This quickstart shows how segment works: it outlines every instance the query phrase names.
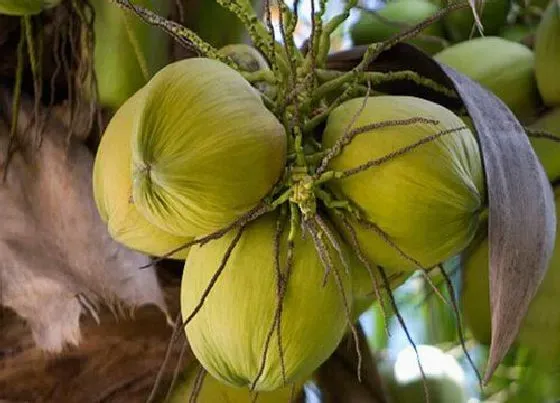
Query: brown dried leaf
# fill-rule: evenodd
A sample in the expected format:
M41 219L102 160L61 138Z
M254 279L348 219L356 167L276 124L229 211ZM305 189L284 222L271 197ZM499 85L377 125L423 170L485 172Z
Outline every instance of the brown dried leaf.
M30 323L35 342L43 349L55 352L61 351L66 344L78 344L80 340L80 315L88 313L96 317L100 303L107 303L116 313L123 314L140 305L154 304L166 313L165 303L153 269L139 270L137 268L149 262L149 258L126 248L112 240L99 216L94 202L91 182L93 157L86 147L73 139L67 144L66 140L67 128L53 117L46 124L41 149L15 153L10 163L6 183L0 183L0 273L0 304L10 307ZM0 120L0 166L4 166L9 130ZM25 102L20 115L21 131L29 124L33 115L31 103Z
M554 246L556 220L553 194L544 171L533 150L521 125L502 101L467 77L446 66L438 64L430 57L413 46L400 42L381 55L377 62L369 66L368 70L384 71L391 70L413 70L457 91L472 119L477 131L482 152L488 187L489 210L490 274L490 287L492 318L492 340L489 360L485 376L487 382L516 338L522 321L533 298L546 272L548 262ZM327 67L342 70L349 70L358 64L365 48L332 54ZM439 102L436 97L428 91L421 92L414 83L396 83L395 89L388 88L388 93L399 94L407 93ZM440 99L439 103L447 107L451 105L446 99Z
M488 381L517 337L522 322L544 276L554 247L556 222L554 197L545 172L529 142L523 127L502 101L473 81L445 65L441 65L461 96L476 128L483 155L487 183L489 203L490 290L492 320L492 336L489 359L484 381Z

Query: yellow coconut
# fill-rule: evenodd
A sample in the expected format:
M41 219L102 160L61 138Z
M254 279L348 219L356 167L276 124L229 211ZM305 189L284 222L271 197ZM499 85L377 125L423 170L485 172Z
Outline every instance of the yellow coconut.
M426 138L448 130L456 130L381 164L330 183L331 188L340 198L352 201L361 209L364 220L376 225L385 236L352 220L361 247L372 262L391 270L413 270L418 266L408 258L414 259L424 267L431 267L448 259L464 249L472 240L478 224L478 216L485 199L482 164L476 139L460 118L441 106L419 98L403 96L377 96L369 99L351 128L357 128L376 123L418 117L435 120L438 124L421 122L404 126L391 126L368 131L355 137L330 164L330 169L341 172L349 170L392 153ZM331 113L324 132L323 146L329 148L346 133L351 121L364 104L364 99L358 98L346 102Z
M518 118L522 120L529 119L534 116L539 104L538 92L535 77L535 56L531 50L522 44L497 37L488 36L458 43L449 47L434 56L434 59L447 65L470 77L492 92L505 103Z
M248 388L240 388L228 386L212 377L211 375L207 374L202 378L202 383L197 398L197 403L250 403L254 402L255 393ZM171 403L184 403L189 402L195 388L199 367L197 366L186 373L184 379L182 379L173 392L169 401ZM262 403L286 403L291 401L293 394L296 398L302 390L301 383L293 386L291 385L269 392L259 392L257 402Z
M61 0L0 0L0 14L10 15L15 16L24 16L38 14L44 10L54 7L60 4Z
M220 62L202 58L194 58L173 63L160 70L145 87L146 97L133 133L133 195L139 209L151 222L172 233L184 236L201 236L223 228L254 208L271 190L283 172L286 158L286 135L283 127L271 112L267 110L258 93L239 73Z
M201 309L186 329L191 348L197 358L211 375L230 386L248 387L256 380L262 360L267 335L274 322L277 303L277 277L275 263L274 243L276 227L276 214L272 213L254 221L245 229L224 270L206 299ZM298 230L295 238L293 262L284 300L281 319L281 342L284 360L286 383L297 382L307 379L315 369L331 355L341 340L347 328L347 317L341 293L335 280L333 270L323 285L325 271L311 237L307 232L305 239ZM186 262L181 289L181 306L183 318L187 318L197 305L235 235L233 231L221 239L212 241L201 247L193 247ZM277 333L273 332L262 375L255 384L256 390L267 391L279 388L284 385ZM340 274L342 286L347 299L351 299L351 277L345 272L335 251L329 248L334 266ZM287 229L281 237L280 254L280 267L285 273Z
M96 156L93 173L93 187L95 200L101 217L108 226L109 232L112 238L132 249L154 256L162 256L189 241L189 238L175 236L166 232L147 221L138 211L131 199L132 195L132 174L131 147L133 122L143 101L142 92L138 92L132 97L119 109L111 120L101 140ZM186 258L188 251L187 249L177 253L173 257L180 259Z
M537 29L535 40L535 73L539 91L545 103L549 105L560 105L560 77L558 76L560 69L560 5L558 1L551 1L547 7Z

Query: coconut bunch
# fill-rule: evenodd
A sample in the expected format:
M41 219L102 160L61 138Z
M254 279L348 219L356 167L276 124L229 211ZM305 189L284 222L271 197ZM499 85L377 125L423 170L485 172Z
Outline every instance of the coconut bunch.
M448 13L444 18L429 25L408 42L433 55L437 61L447 64L473 79L500 98L514 113L522 123L532 123L542 114L544 109L558 105L559 90L557 75L553 73L559 68L558 61L560 36L558 3L554 1L541 2L537 4L517 4L509 0L481 1L478 15L480 24L477 28L472 10L462 9ZM366 44L383 41L395 34L432 16L442 8L442 4L421 0L401 0L390 2L375 12L362 11L362 15L350 30L354 44ZM480 30L484 31L484 36L479 35Z
M531 46L544 11L554 0L536 0L532 1L514 0L478 0L471 3L470 7L459 8L445 14L442 19L434 18L434 22L418 32L408 41L429 54L433 54L456 44L487 36L498 36L505 39ZM360 45L380 42L419 23L441 11L452 2L441 0L397 0L383 3L372 9L361 6L359 17L350 29L350 35L354 45Z
M489 200L477 119L471 130L459 115L461 107L423 97L377 91L378 86L405 79L446 99L460 99L456 90L412 71L381 73L358 67L347 72L327 68L330 36L357 5L348 1L341 15L325 20L323 3L314 22L314 32L305 49L298 49L293 39L298 15L280 4L282 42L277 41L272 28L257 18L248 1L217 1L238 16L247 27L254 47L238 46L216 49L201 40L196 34L144 9L119 0L120 6L148 17L197 49L202 56L167 64L119 108L105 132L95 163L94 190L98 208L114 239L149 255L185 259L181 290L182 324L194 354L210 377L230 387L266 393L303 383L325 362L348 332L358 341L355 319L375 300L392 300L392 309L399 314L391 291L418 270L425 275L469 247L486 218ZM374 47L368 48L358 66L368 66L375 58ZM526 161L532 162L532 150L528 145Z
M161 70L117 111L106 131L97 154L94 173L95 193L98 208L114 238L130 247L152 255L186 258L180 299L188 338L195 355L212 376L228 385L268 391L308 378L331 354L362 311L369 306L384 284L389 290L419 269L432 267L463 250L474 236L485 199L480 153L474 135L452 111L427 100L406 96L357 97L342 103L326 117L319 141L307 136L292 137L275 114L268 109L261 95L239 72L222 62L203 57L174 62ZM406 151L426 142L419 152Z

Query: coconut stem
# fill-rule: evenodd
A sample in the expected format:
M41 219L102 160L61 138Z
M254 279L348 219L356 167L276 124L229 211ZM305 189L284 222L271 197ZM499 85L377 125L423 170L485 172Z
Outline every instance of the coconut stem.
M268 49L274 50L276 43L275 32L272 19L272 14L270 0L265 0L265 12L266 22L269 34L269 40ZM268 62L272 70L273 75L278 77L278 65L276 61L276 57L271 58Z
M275 46L271 46L271 34L264 25L258 18L252 5L248 0L216 0L218 4L235 14L247 29L253 43L266 57L269 63L272 64L275 59Z
M353 84L349 84L345 83L342 87L343 89L341 94L325 108L320 108L318 113L306 122L304 126L304 132L308 133L312 132L315 128L325 121L334 109L339 106L345 101L354 97L357 90L360 86Z
M144 21L149 24L160 28L171 36L180 44L190 50L194 50L198 54L220 61L227 64L234 69L239 70L237 64L230 58L221 54L212 46L203 40L195 33L191 30L175 22L168 20L145 8L131 3L130 0L111 0L117 3L120 7L136 14Z
M345 4L343 11L339 14L331 18L328 23L324 25L323 31L321 36L317 62L318 67L323 68L325 65L330 47L330 38L336 29L347 20L349 16L352 9L358 5L358 0L348 0Z
M427 77L422 76L416 72L411 70L404 70L400 71L381 72L369 71L365 71L360 74L358 82L369 81L372 86L394 81L411 81L419 85L439 93L447 97L457 99L458 95L454 90L450 89ZM318 79L324 83L317 89L315 101L321 97L339 89L341 84L351 82L347 73L333 70L328 70L318 69L317 72Z

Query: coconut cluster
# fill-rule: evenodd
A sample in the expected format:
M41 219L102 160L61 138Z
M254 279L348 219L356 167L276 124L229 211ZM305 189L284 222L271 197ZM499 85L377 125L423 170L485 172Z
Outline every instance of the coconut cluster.
M200 57L168 64L118 110L105 132L95 163L94 188L98 208L113 237L128 246L148 254L186 260L180 295L185 329L192 351L211 377L227 386L268 392L304 382L332 354L346 333L355 332L354 321L384 291L389 292L417 270L428 270L466 249L475 235L485 203L484 176L476 136L454 112L428 100L407 96L366 96L350 99L333 108L322 125L307 130L293 121L309 122L317 113L306 114L299 98L279 109L266 104L266 95L248 81L249 74L274 72L253 49L230 47L221 51L239 62L237 70L217 60ZM273 83L267 83L267 94L277 93Z

